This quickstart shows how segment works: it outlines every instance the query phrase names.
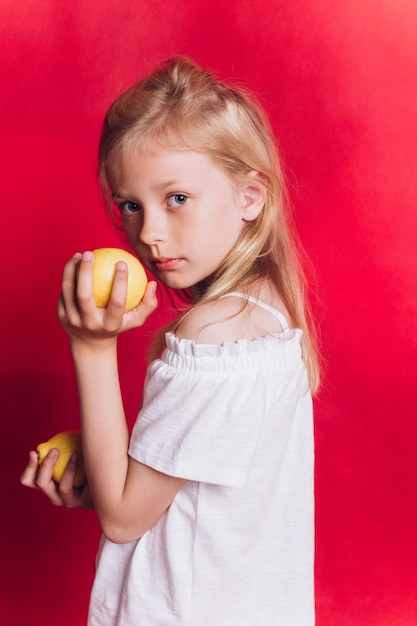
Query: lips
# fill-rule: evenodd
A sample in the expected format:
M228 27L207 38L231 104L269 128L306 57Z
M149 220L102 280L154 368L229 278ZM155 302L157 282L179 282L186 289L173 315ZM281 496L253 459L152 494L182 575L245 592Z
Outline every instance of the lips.
M160 271L165 271L172 270L176 268L180 262L181 259L177 258L160 258L158 259L154 259L152 262L156 269Z

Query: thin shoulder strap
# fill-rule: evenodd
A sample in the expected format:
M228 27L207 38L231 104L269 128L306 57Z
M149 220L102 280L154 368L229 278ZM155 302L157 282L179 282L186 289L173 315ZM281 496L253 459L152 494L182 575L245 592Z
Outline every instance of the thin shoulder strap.
M284 332L289 330L289 325L284 315L279 311L273 307L249 295L237 291L235 292L231 292L227 294L224 294L221 298L232 296L238 297L246 300L254 304L259 306L274 315L279 322Z

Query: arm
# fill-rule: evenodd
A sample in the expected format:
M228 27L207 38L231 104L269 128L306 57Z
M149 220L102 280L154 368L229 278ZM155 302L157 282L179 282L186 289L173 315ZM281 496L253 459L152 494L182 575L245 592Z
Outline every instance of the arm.
M103 531L110 540L121 543L138 538L154 524L170 504L184 483L182 479L167 476L129 458L128 453L129 438L120 389L117 358L117 335L125 330L142 325L157 303L153 282L149 284L143 300L133 311L124 314L124 305L126 298L127 271L125 264L120 264L116 270L111 299L106 309L97 309L91 294L93 260L88 252L81 258L77 255L67 263L64 270L62 292L58 307L59 318L70 339L78 384L83 453L90 492ZM75 272L79 263L78 281L75 287Z
M84 460L90 489L103 532L113 542L124 542L137 538L145 533L158 519L170 504L185 481L158 472L128 457L129 436L120 392L115 344L97 354L79 345L73 346L73 351L80 401L80 410Z

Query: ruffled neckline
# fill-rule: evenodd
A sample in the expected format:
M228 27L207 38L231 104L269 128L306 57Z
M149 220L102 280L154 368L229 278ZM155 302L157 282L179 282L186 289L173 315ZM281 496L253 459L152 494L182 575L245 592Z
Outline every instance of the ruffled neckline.
M299 329L291 329L291 330L253 339L240 339L235 342L226 342L220 345L216 344L211 344L197 343L193 340L184 338L178 338L172 331L165 334L167 349L176 354L198 357L205 356L217 357L239 355L255 353L275 348L281 352L284 346L299 345L301 338L303 332Z

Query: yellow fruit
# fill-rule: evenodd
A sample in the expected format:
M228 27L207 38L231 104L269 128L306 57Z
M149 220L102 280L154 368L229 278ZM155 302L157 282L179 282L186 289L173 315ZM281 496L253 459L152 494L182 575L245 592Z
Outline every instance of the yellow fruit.
M74 481L74 487L82 486L86 482L86 477L84 467L82 461L81 438L79 433L74 431L65 431L57 434L47 441L38 445L37 449L39 464L41 464L50 450L54 448L59 450L59 456L55 464L52 476L53 480L59 484L62 478L64 472L72 454L75 451L79 452L81 457L81 461L77 470Z
M110 297L116 264L120 261L126 262L128 268L127 302L126 300L125 312L136 307L142 299L146 289L147 283L147 277L145 271L137 258L122 249L114 248L100 248L93 251L94 258L93 277L93 294L97 307L101 308L105 308L108 304Z

